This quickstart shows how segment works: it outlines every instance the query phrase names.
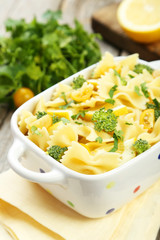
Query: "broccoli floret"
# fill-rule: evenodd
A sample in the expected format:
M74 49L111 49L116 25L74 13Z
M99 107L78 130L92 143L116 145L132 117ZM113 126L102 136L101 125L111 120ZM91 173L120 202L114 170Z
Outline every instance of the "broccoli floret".
M54 124L60 121L60 118L54 114L53 113L52 120L52 124Z
M36 114L37 119L39 119L45 115L46 115L48 114L44 111L42 112L38 111Z
M137 154L138 155L142 153L151 147L148 142L148 141L142 139L138 139L133 145L133 147L135 151Z
M115 130L117 123L117 116L114 114L112 109L107 109L109 110L105 111L105 108L101 108L99 111L95 111L95 112L92 117L92 121L94 122L94 126L95 130L99 131L99 132L103 130L103 131L107 132L111 132Z
M61 147L58 145L53 145L55 146L51 146L48 150L47 153L53 158L58 161L61 161L59 160L63 157L62 156L64 153L68 148L66 147Z
M86 80L83 76L79 75L78 77L74 79L72 84L72 88L76 90L77 89L81 88L84 83L85 81L86 83Z
M135 72L138 74L142 73L144 68L145 69L151 74L152 74L153 70L152 68L144 64L136 64L133 70Z

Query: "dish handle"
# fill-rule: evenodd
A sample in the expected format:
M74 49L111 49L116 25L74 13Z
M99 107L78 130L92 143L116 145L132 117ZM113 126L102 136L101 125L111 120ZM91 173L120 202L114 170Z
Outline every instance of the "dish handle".
M51 166L51 171L42 173L37 172L30 170L26 168L20 163L20 159L23 155L27 149L26 148L24 145L19 139L15 139L8 153L8 161L12 169L18 174L24 178L25 178L33 182L40 183L60 183L64 182L65 178L64 174L58 170L56 169L50 164Z

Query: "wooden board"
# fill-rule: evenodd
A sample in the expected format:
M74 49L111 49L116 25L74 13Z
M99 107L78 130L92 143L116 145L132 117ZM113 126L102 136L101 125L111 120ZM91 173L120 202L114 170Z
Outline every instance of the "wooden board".
M116 15L118 5L119 4L115 3L104 7L93 14L92 19L92 27L94 31L101 34L106 41L115 46L119 48L127 51L130 53L135 53L135 52L139 53L140 58L149 61L160 59L160 41L150 44L141 44L134 41L129 38L124 32L120 26L117 20Z

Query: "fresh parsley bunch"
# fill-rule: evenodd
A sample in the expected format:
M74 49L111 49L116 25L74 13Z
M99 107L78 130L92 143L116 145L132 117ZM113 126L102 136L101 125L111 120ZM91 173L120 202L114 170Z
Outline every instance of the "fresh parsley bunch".
M100 49L95 40L96 35L87 33L79 22L75 19L75 27L73 28L66 24L61 24L57 21L61 18L61 12L59 11L53 12L49 10L43 14L44 22L39 22L35 17L31 22L27 23L24 19L18 20L8 19L5 24L6 30L10 33L10 37L0 37L0 102L10 102L15 91L19 88L26 87L32 90L36 94L88 66L100 60L101 56Z

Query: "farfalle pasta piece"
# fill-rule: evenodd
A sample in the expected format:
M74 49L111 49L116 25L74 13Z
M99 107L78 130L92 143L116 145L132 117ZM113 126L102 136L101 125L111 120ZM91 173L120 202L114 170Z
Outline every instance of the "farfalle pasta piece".
M148 140L146 141L150 142L148 143L152 145L158 142L159 140L160 142L160 116L155 123L154 128L153 126L153 131L150 133L146 132L139 134L138 139L140 139L140 138L144 140Z
M39 119L36 119L38 120L31 122L33 123L28 124L30 130L32 127L33 126L34 126L38 128L42 128L41 129L44 127L47 129L48 128L52 125L52 121L53 121L51 116L49 114L45 115Z
M130 107L127 107L128 111L128 114L125 116L124 117L125 125L126 123L133 124L134 124L135 121L139 121L140 117L140 116L142 112L141 110Z
M108 152L113 148L114 144L114 139L110 142L101 142L103 143L95 142L89 142L85 144L85 146L91 154L94 154L100 150L106 150L104 151ZM121 153L122 154L124 150L124 146L123 142L121 142L118 144L118 148L117 153Z
M58 108L60 106L64 105L65 103L64 99L60 98L62 97L59 97L55 98L55 99L51 101L51 100L47 102L45 103L47 104L45 104L47 108Z
M148 130L144 129L144 126L139 124L139 121L135 121L132 125L128 125L127 123L130 123L128 119L127 120L127 115L125 116L120 116L118 120L118 124L117 128L122 130L124 138L124 141L128 139L135 138L136 138L140 135L139 134L143 133L147 131Z
M86 138L86 140L91 141L91 142L96 140L97 137L101 137L103 140L103 142L109 142L113 141L113 139L112 135L111 135L107 133L102 131L103 132L99 132L94 129L94 127L93 123L91 123L87 126L88 125L79 125L75 124L74 127L78 135Z
M124 67L127 67L129 72L129 70L133 70L134 67L138 61L138 54L136 53L131 55L130 55L121 60L118 61L116 65L116 70L120 73Z
M120 100L121 101L123 105L128 105L128 106L137 108L142 110L146 108L146 102L150 101L143 96L145 95L139 96L135 93L137 92L135 92L131 89L127 88L127 89L123 87L123 88L119 89L119 92L114 95L114 99L116 99L116 98ZM123 89L123 91L121 90Z
M36 104L35 108L33 112L33 114L35 114L39 111L40 112L46 111L45 100L44 102L44 97L41 97L37 104Z
M47 111L47 113L51 115L51 116L55 115L60 118L62 118L62 117L67 119L70 120L71 120L71 116L75 113L70 109L71 110L66 109L64 110L52 108L48 108Z
M26 117L25 123L26 121L26 127L28 130L29 131L30 130L32 125L33 125L33 121L34 123L37 119L36 116L33 115L31 116L27 118Z
M114 68L115 66L115 64L113 56L108 52L106 52L102 59L97 65L95 69L93 74L93 78L99 78L100 76L105 74L110 68Z
M51 135L49 140L48 142L49 146L56 145L58 145L62 147L66 147L71 146L72 141L78 141L78 135L77 133L71 124L65 124L67 125L62 125L56 129L57 130L53 131L53 135Z
M104 99L103 99L99 96L94 96L96 97L91 97L91 98L83 102L78 103L71 105L75 108L93 108L97 106L95 105L102 106L105 104Z
M148 72L145 68L143 71L143 77L142 75L143 80L147 83L152 83L153 79L153 77L151 73L149 73L149 70Z
M100 97L102 97L104 99L111 97L109 96L109 92L112 87L118 83L116 81L113 73L109 72L110 73L107 73L99 79L98 93Z
M49 135L53 135L55 130L57 130L59 128L63 127L64 123L61 121L59 121L55 123L50 126L47 130L49 134Z
M23 110L21 113L20 118L18 122L18 126L20 130L23 134L26 134L28 130L27 128L27 124L26 119L30 117L33 117L33 114L30 112L26 110Z
M107 152L103 151L99 151L97 154L93 155L90 154L87 149L80 144L76 142L72 142L72 144L65 153L61 160L62 164L71 169L84 174L98 174L106 172L118 166L120 154L116 153Z
M159 91L160 88L158 87L152 87L150 88L151 90L151 94L150 95L152 99L156 98L160 103L160 89Z
M150 81L149 85L148 83L149 88L152 87L159 87L160 89L160 76L157 77L153 79L152 77L152 81Z
M61 95L62 92L65 93L66 97L69 97L70 93L72 89L72 87L66 84L60 83L59 83L56 89L53 93L52 98L51 96L51 100L53 100Z
M145 79L143 74L138 74L140 75L137 75L129 80L127 84L127 87L125 88L133 89L131 90L135 91L134 88L136 86L138 86L140 89L140 84L144 83L144 79Z
M77 102L84 102L89 99L90 99L93 93L93 85L91 84L87 84L87 82L85 82L82 87L76 90L73 90L70 95L71 99Z
M40 148L45 151L47 150L49 138L49 134L46 128L44 127L41 128L43 129L37 128L38 129L34 128L34 130L29 131L28 134L27 138L31 140L34 143Z
M160 85L160 77L158 77L154 79L153 78L152 83L151 81L148 85L149 90L150 88L150 95L152 99L156 98L159 102L160 100L160 91L159 93Z

